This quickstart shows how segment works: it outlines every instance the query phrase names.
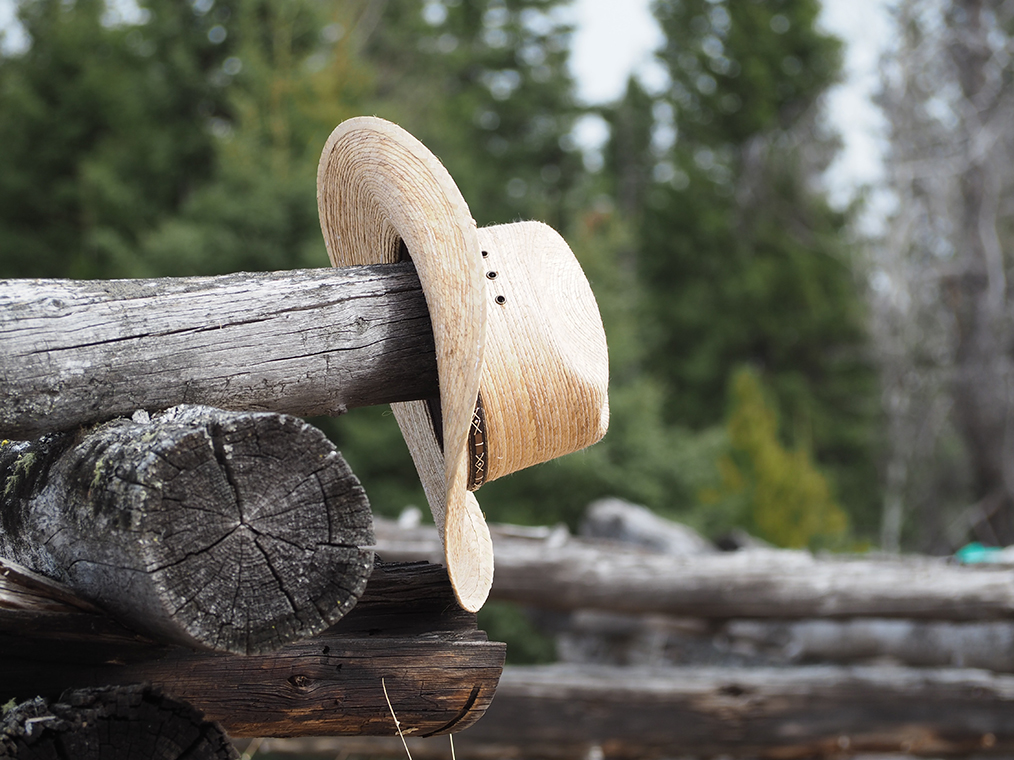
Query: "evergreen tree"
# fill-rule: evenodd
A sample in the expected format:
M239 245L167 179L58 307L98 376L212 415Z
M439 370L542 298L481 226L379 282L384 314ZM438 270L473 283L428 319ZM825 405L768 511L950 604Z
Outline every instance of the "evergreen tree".
M363 52L376 71L376 112L403 125L439 156L455 179L479 225L508 222L521 218L540 219L559 229L564 229L567 193L581 173L581 160L569 137L578 109L573 98L573 83L567 68L571 29L554 13L566 0L389 0L375 31L364 44Z
M670 73L671 88L654 102L652 128L631 121L625 112L645 113L644 94L633 87L611 115L614 194L624 203L637 200L629 214L638 231L634 257L645 294L643 317L649 347L644 365L665 387L664 413L669 422L704 429L723 419L729 378L742 365L753 367L773 393L795 447L812 445L818 465L824 468L862 531L872 531L876 521L876 475L872 450L877 398L875 380L866 353L863 302L852 271L848 234L849 213L832 209L813 181L831 157L835 142L819 128L819 97L838 75L840 44L816 28L817 0L776 0L767 3L660 0L654 7L667 39L661 58ZM636 194L625 174L634 165L645 180Z
M213 175L217 163L212 125L231 116L225 90L215 76L231 53L231 42L221 35L232 8L223 1L211 13L197 14L188 5L169 0L152 0L141 8L141 24L113 23L102 0L27 0L19 5L19 16L32 42L24 54L0 58L0 237L0 264L6 276L111 276L122 271L145 231L178 211L193 189Z

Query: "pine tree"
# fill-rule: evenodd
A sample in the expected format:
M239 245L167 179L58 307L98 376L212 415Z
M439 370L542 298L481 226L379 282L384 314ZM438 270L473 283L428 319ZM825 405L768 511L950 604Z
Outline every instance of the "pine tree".
M644 124L632 128L641 136L631 143L623 109L645 110L644 97L633 89L613 113L613 154L620 156L625 142L641 146L640 175L645 178L632 218L636 227L636 265L645 294L643 316L648 345L644 367L664 385L666 420L704 430L725 417L727 379L739 366L753 367L773 393L794 444L812 443L816 463L831 475L836 495L851 510L861 531L872 532L876 522L876 474L873 449L877 402L875 376L869 364L863 304L848 242L849 212L832 209L814 182L833 154L834 139L819 126L820 95L836 80L841 43L816 28L817 0L777 0L765 3L662 0L654 6L667 40L660 56L669 71L672 86L652 103L654 122L646 142ZM622 172L637 163L629 157L614 167L615 196L625 198L632 194Z
M101 0L29 0L19 5L20 18L32 42L23 54L0 58L0 249L0 264L6 276L112 276L131 260L143 232L179 210L191 191L214 173L216 165L213 124L230 116L228 100L215 75L231 53L231 42L219 35L231 11L228 1L202 16L186 5L169 0L152 0L141 8L141 24L111 23Z

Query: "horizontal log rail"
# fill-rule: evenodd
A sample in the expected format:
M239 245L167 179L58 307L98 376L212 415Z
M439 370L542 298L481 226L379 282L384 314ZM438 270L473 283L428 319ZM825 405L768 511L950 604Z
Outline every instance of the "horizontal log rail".
M435 351L426 303L411 262L391 265L186 278L94 281L46 280L0 280L0 437L23 439L131 414L138 409L159 410L183 403L208 405L225 409L285 412L301 416L338 414L347 408L436 396Z
M150 417L146 414L114 421L85 432L50 435L31 442L0 442L0 555L67 585L74 593L107 609L127 626L168 642L229 652L257 653L321 632L353 607L367 582L372 564L372 517L364 491L340 455L321 432L296 417L271 413L227 412L206 407L184 406Z
M926 670L894 667L847 668L828 666L753 669L691 667L663 668L581 667L555 665L505 668L495 700L482 720L454 740L458 760L494 760L498 758L544 758L548 760L576 760L592 757L616 759L723 756L777 758L843 757L859 753L896 753L932 757L960 755L1009 756L1014 750L1014 677L967 669ZM395 757L398 739L348 738L264 742L260 750L281 755L292 753L303 757L372 756ZM409 738L409 751L416 760L441 760L449 755L446 742Z
M265 654L234 655L167 646L129 630L103 614L64 606L62 611L4 607L2 600L20 598L10 588L25 584L20 570L9 568L0 585L0 700L56 699L65 689L148 683L202 711L208 720L218 721L231 736L394 735L395 728L387 702L389 697L404 731L419 736L461 731L482 717L496 689L503 665L505 644L489 641L476 626L475 616L458 607L445 571L440 565L416 564L377 564L357 607L324 633ZM35 597L43 594L44 581L28 574Z
M572 537L563 529L521 532L516 529L492 526L495 568L491 598L554 610L598 609L629 613L652 613L708 619L781 618L785 619L874 617L934 620L1009 620L1014 618L1014 567L958 566L937 558L919 557L879 558L814 556L807 552L763 549L680 557L636 549L625 545ZM440 544L434 528L399 529L393 522L376 520L377 555L389 560L425 559L439 562Z

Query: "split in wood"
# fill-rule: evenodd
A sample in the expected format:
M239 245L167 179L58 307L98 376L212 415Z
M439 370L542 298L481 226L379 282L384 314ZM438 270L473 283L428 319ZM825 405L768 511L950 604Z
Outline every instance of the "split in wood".
M372 567L372 518L364 491L338 452L322 433L301 420L280 414L226 412L205 407L177 407L150 418L143 413L84 432L55 434L32 442L4 442L0 447L0 475L4 486L0 506L0 555L65 584L76 593L110 611L127 626L168 642L237 653L260 653L321 632L350 610L364 589Z

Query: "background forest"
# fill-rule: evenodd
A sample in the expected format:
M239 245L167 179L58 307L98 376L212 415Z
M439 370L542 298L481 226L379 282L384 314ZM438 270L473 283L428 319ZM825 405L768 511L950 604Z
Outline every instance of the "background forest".
M19 0L19 15L31 44L0 57L0 276L99 278L191 275L326 266L314 195L317 158L330 129L349 116L374 113L402 124L442 158L481 225L527 218L547 221L566 236L593 283L610 338L612 426L605 440L591 449L484 486L479 498L491 521L577 525L588 502L605 495L627 498L715 537L739 527L777 545L852 550L873 546L947 554L971 539L1014 544L1014 393L1010 364L1014 334L1007 277L1013 232L1014 2L900 0L895 10L896 42L884 63L880 104L891 128L887 187L893 208L883 235L862 237L855 229L863 199L845 210L830 206L821 179L839 144L822 111L823 96L841 75L842 43L817 26L818 0L656 0L653 7L666 39L658 54L670 79L663 91L648 91L633 79L619 102L593 109L578 103L567 65L571 34L558 12L564 0L144 0L133 7L94 0ZM376 407L317 422L336 440L380 513L395 517L406 505L426 503L391 414ZM575 122L593 113L606 121L610 136L601 152L582 152L574 138Z

